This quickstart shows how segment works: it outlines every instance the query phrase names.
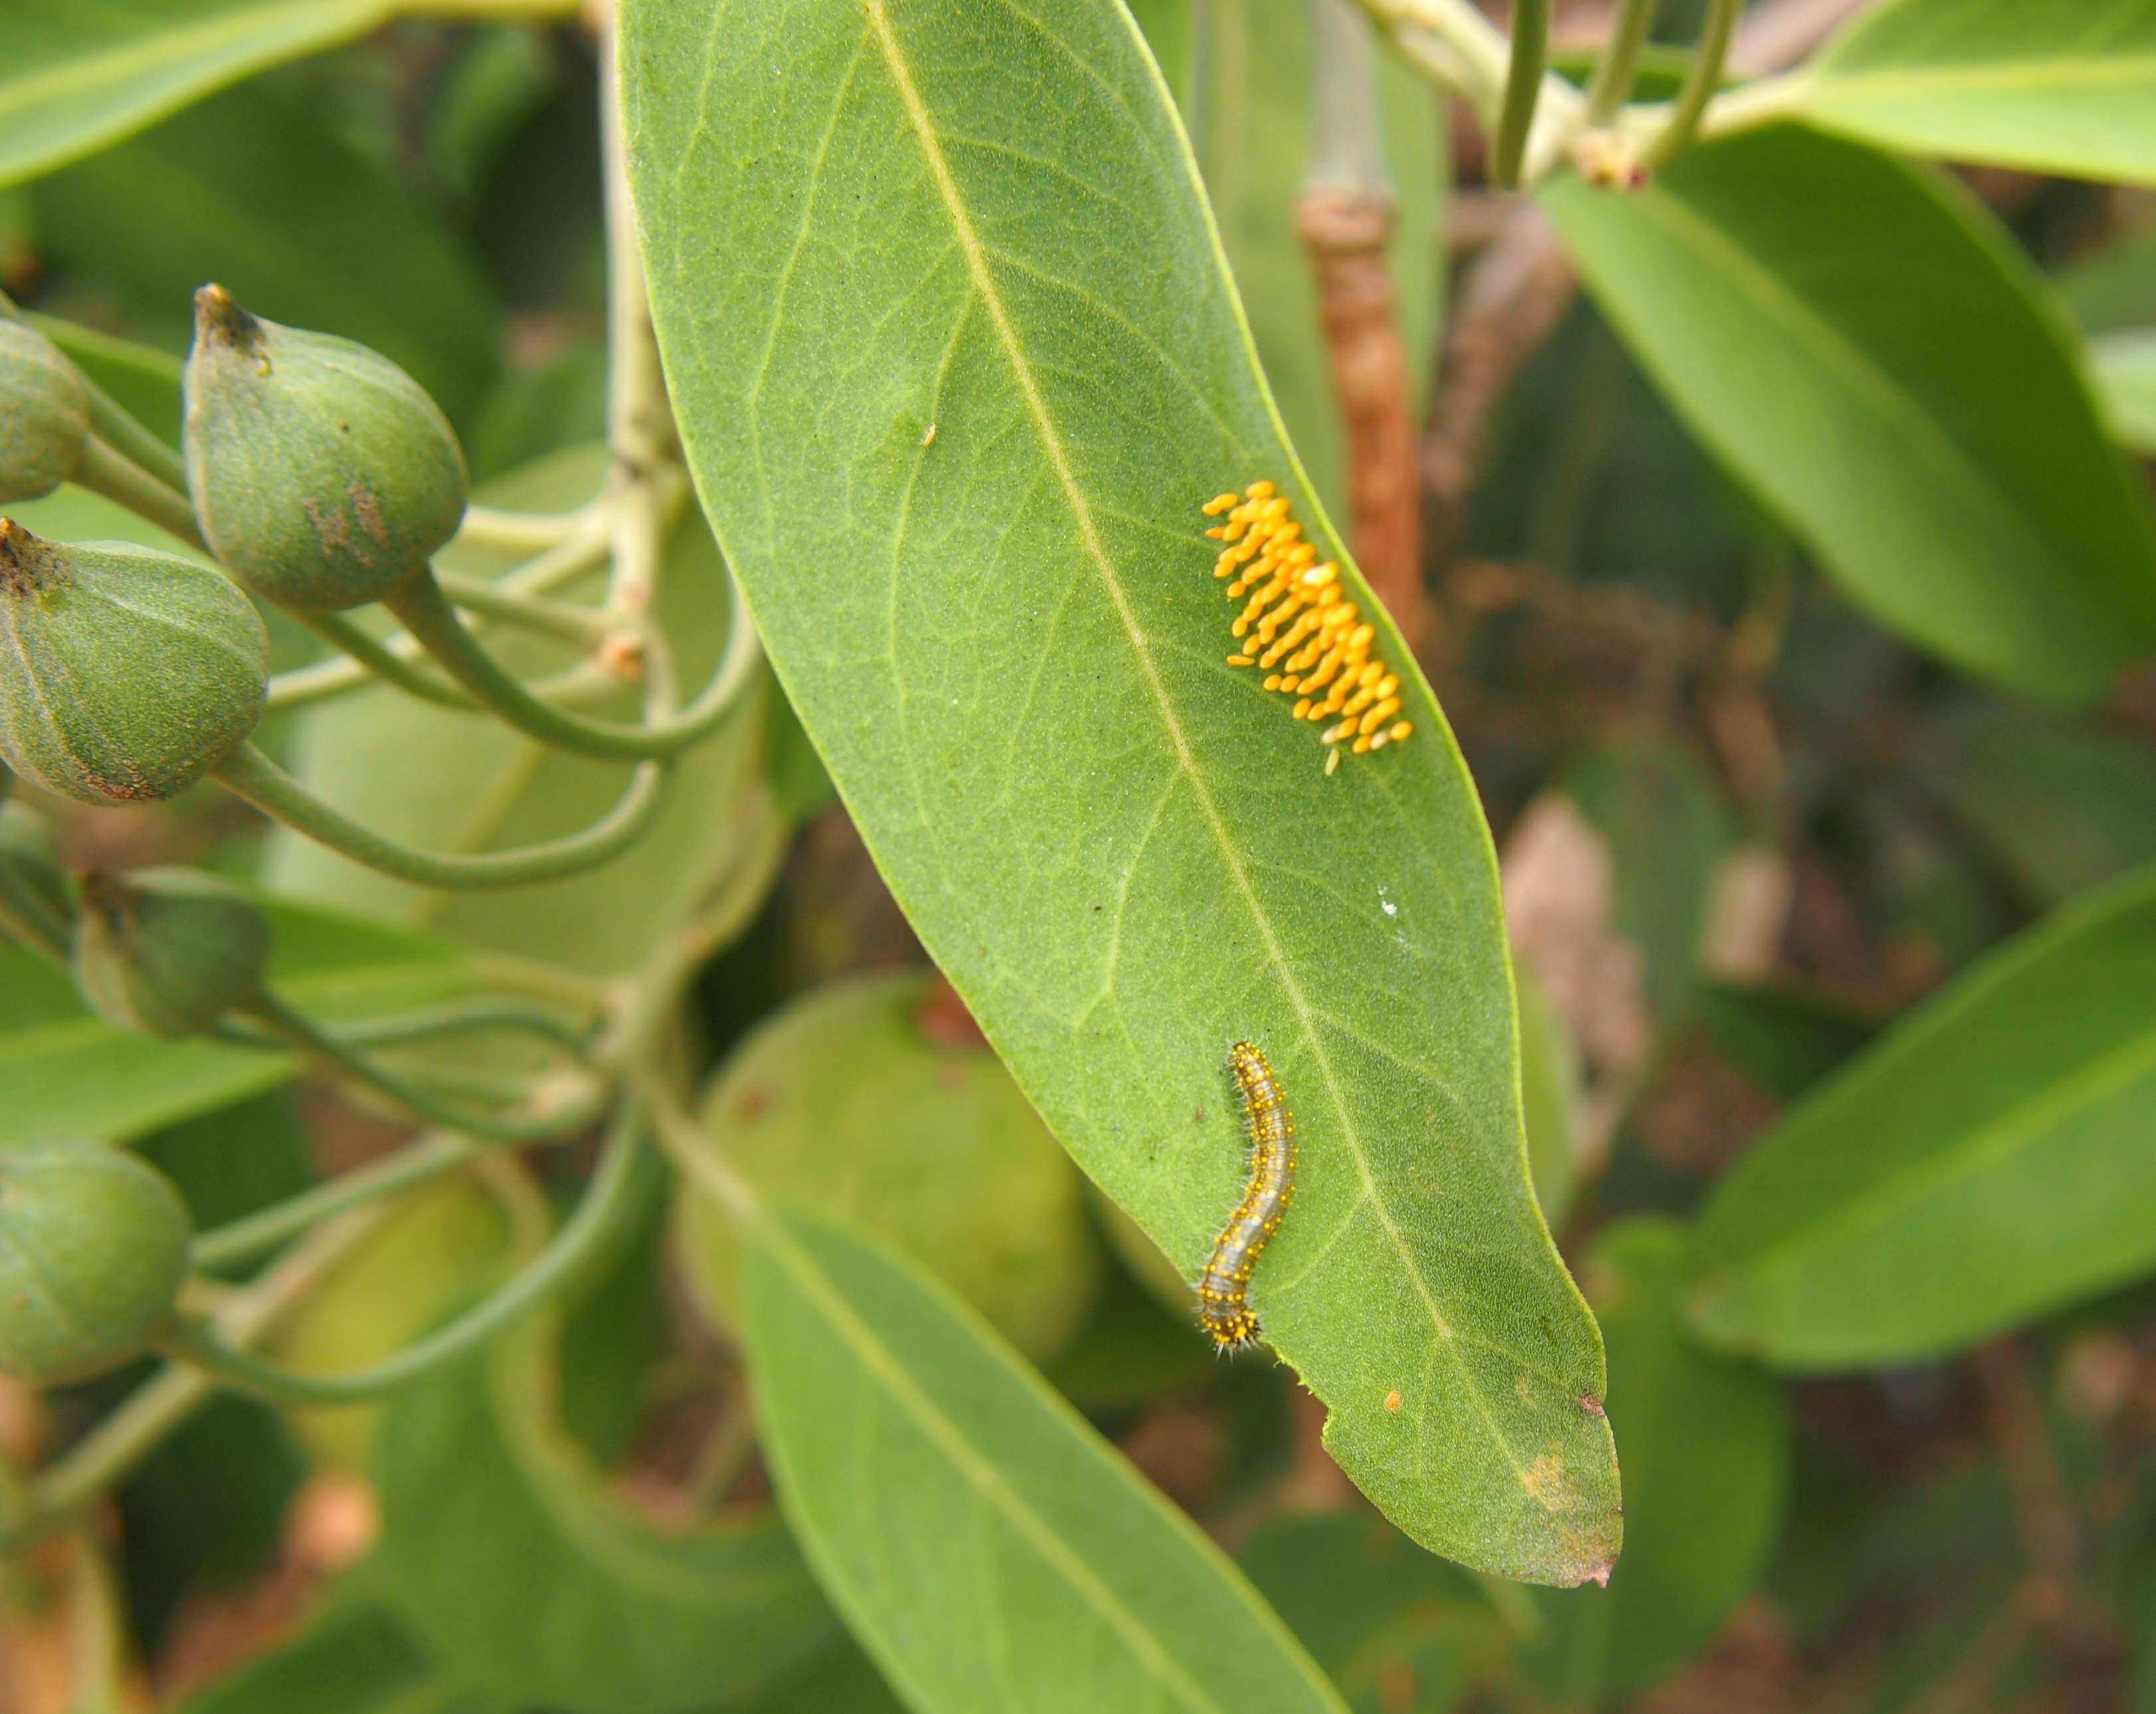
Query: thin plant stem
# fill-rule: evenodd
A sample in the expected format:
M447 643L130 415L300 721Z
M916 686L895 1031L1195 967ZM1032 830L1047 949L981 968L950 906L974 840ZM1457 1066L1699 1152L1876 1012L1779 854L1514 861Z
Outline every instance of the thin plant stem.
M509 850L470 854L435 854L386 839L330 807L250 742L244 744L213 775L219 783L274 819L369 868L418 885L448 890L515 886L582 873L604 863L634 843L648 828L661 804L666 767L649 762L638 767L622 798L605 818L574 834Z
M1718 88L1740 7L1740 0L1711 0L1703 33L1685 82L1666 123L1643 150L1643 158L1650 167L1661 167L1693 141L1708 105Z
M533 552L553 547L577 536L588 526L595 507L590 505L566 513L528 513L475 504L468 505L459 528L456 544L510 552Z
M1550 17L1550 0L1515 0L1510 49L1502 99L1491 155L1491 181L1500 188L1517 188L1538 99L1543 87Z
M92 434L163 485L184 494L187 485L185 470L179 454L160 437L135 418L100 387L92 382L87 383Z
M13 1521L0 1547L13 1546L30 1531L68 1516L122 1476L213 1393L213 1382L198 1371L173 1364L144 1384L28 1486L22 1514ZM382 1211L370 1208L318 1229L256 1280L233 1292L212 1320L218 1339L236 1346L258 1337L286 1309L312 1290L331 1269L375 1228Z
M346 1173L277 1203L198 1234L191 1247L191 1259L197 1270L220 1270L248 1261L331 1218L431 1180L467 1164L485 1152L485 1145L453 1133L438 1133L372 1165Z
M603 639L612 629L603 614L588 608L504 587L494 580L439 570L434 573L447 596L459 607L469 612L588 647Z
M378 1363L336 1375L316 1375L296 1372L260 1358L208 1324L182 1321L162 1344L167 1356L204 1371L218 1381L275 1398L313 1404L352 1402L397 1390L465 1357L557 1291L639 1214L656 1182L640 1104L630 1102L618 1116L586 1192L573 1214L547 1244L504 1285L465 1314Z
M540 702L500 665L466 628L434 578L424 571L386 598L385 604L453 678L506 723L558 748L608 759L629 760L671 756L714 732L737 704L760 653L756 634L728 576L730 622L726 642L711 679L693 700L671 718L659 717L639 727L591 720Z
M457 1003L383 1018L319 1026L341 1044L354 1048L400 1046L462 1034L500 1031L515 1031L536 1035L583 1056L588 1051L591 1033L552 1011L511 1000L490 998L470 1003ZM282 1045L264 1032L248 1034L247 1045Z
M185 494L173 488L94 435L85 444L83 457L72 478L77 484L118 503L190 545L203 547L203 539Z
M416 665L410 654L401 653L341 613L295 613L291 615L343 654L356 670L349 675L350 688L359 689L377 678L418 698L446 706L469 709L475 706L461 689ZM275 675L270 683L269 707L276 710L336 692L326 687L303 695L305 689L315 685L328 685L328 675L318 665ZM343 667L342 662L324 664Z
M428 1121L499 1142L535 1142L578 1132L595 1119L606 1104L606 1090L602 1085L584 1099L558 1111L515 1118L460 1112L444 1108L430 1094L382 1066L346 1040L341 1039L266 992L236 1011L240 1016L258 1024L285 1044L317 1056L389 1100Z
M1587 93L1587 124L1594 126L1607 126L1629 99L1635 82L1639 59L1656 11L1656 0L1620 0L1607 41L1599 59Z

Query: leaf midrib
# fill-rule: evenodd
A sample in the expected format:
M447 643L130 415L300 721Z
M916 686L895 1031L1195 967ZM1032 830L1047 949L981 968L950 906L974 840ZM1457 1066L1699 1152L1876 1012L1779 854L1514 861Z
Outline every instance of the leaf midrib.
M1189 744L1144 634L1100 538L1089 501L1078 480L986 260L986 254L939 143L937 131L885 12L885 0L862 0L867 18L947 214L979 299L990 319L1079 531L1087 558L1092 562L1124 629L1167 730L1178 767L1187 778L1229 876L1245 906L1319 1070L1368 1199L1404 1268L1494 1445L1511 1468L1522 1491L1553 1512L1555 1496L1541 1497L1498 1425L1486 1393L1383 1199L1308 1001L1236 850Z
M2156 1068L2156 1028L2130 1039L2068 1075L2044 1086L2031 1098L2010 1106L1966 1134L1962 1147L1926 1157L1907 1169L1876 1181L1834 1209L1832 1219L1805 1225L1748 1254L1728 1259L1732 1271L1748 1282L1781 1274L1807 1260L1810 1254L1893 1218L1941 1184L1994 1165L2057 1124Z

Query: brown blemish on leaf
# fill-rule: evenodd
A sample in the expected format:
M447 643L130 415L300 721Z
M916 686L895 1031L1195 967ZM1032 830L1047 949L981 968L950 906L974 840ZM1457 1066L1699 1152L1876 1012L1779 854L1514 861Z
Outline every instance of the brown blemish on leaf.
M752 1122L759 1119L769 1110L774 1098L774 1092L767 1083L753 1083L746 1088L734 1104L737 1118L745 1122Z
M1606 1418L1606 1411L1601 1401L1590 1393L1581 1393L1578 1400L1579 1407L1584 1414L1598 1419Z
M1551 1513L1568 1511L1576 1504L1577 1496L1564 1470L1562 1455L1553 1450L1535 1459L1526 1468L1522 1475L1528 1493Z
M303 503L303 508L316 535L319 545L326 556L342 552L350 552L363 564L370 563L364 555L353 549L347 522L341 513L325 511L314 498L309 497Z
M378 542L387 542L388 531L382 518L378 500L373 490L356 477L347 485L347 493L362 531Z
M1383 1400L1383 1408L1388 1414L1397 1414L1402 1408L1404 1401L1402 1393L1395 1388L1388 1392Z

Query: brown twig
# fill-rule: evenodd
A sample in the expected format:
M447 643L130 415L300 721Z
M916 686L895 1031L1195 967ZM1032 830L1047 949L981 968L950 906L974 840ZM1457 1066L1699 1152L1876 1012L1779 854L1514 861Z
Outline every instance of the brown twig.
M1342 420L1348 452L1353 545L1363 572L1414 649L1425 629L1414 438L1408 397L1408 365L1386 249L1394 219L1391 199L1350 191L1313 188L1298 200L1296 226L1312 265L1334 393Z

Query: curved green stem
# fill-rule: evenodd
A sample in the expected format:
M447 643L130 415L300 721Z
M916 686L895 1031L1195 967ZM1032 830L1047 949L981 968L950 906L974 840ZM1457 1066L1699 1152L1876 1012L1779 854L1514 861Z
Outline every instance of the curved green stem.
M1660 168L1687 147L1697 134L1703 114L1719 85L1740 8L1738 0L1709 0L1708 14L1693 62L1667 121L1644 150L1643 157L1649 166Z
M613 760L644 759L672 755L706 736L726 719L748 680L759 651L752 625L737 598L730 599L731 621L724 650L708 684L679 714L636 727L586 719L542 703L505 670L466 629L434 577L424 572L386 598L385 604L452 677L506 722L556 747Z
M490 998L470 1003L455 1003L388 1017L320 1026L337 1041L354 1049L401 1045L454 1035L495 1031L517 1031L542 1037L582 1057L588 1055L593 1032L545 1008L507 999ZM247 1037L250 1045L283 1045L266 1033Z
M1587 122L1596 126L1609 124L1630 97L1635 81L1639 58L1655 13L1656 0L1620 0L1609 38L1597 64L1587 93Z
M490 579L437 570L434 576L450 600L459 608L586 647L603 639L611 629L604 616L589 608L519 590Z
M1545 71L1550 17L1550 0L1516 0L1504 88L1492 151L1491 173L1492 182L1501 188L1517 188Z
M583 1198L567 1222L536 1256L492 1295L459 1317L382 1362L359 1369L327 1376L301 1373L259 1358L201 1323L182 1322L164 1343L165 1353L229 1384L275 1398L308 1404L348 1403L398 1389L463 1357L556 1291L640 1212L646 1191L656 1185L655 1165L644 1140L641 1106L632 1103L618 1118Z
M590 525L596 503L565 513L529 513L475 504L467 506L455 538L459 545L515 552L527 552L552 548L579 534Z
M110 395L86 378L92 434L160 483L183 494L187 487L184 466L177 452L119 405Z
M623 797L606 817L580 832L558 839L499 852L465 855L435 854L389 840L340 813L316 796L250 742L243 745L213 774L218 783L273 819L367 867L421 886L458 890L518 885L578 874L600 865L632 844L648 827L660 805L665 769L662 764L648 762L637 770Z
M191 1246L191 1259L197 1270L222 1269L247 1261L333 1216L379 1200L458 1168L485 1152L485 1146L459 1136L433 1136L369 1167L352 1171L277 1203L198 1234Z
M425 670L342 613L295 613L291 615L346 656L359 670L349 674L350 688L363 687L374 676L418 698L443 706L470 710L475 704L459 687ZM270 681L268 706L275 710L335 692L327 687L307 695L304 687L317 681L327 685L328 675L322 668L344 666L333 661L277 675Z
M203 541L186 496L95 435L85 443L83 457L72 478L77 484L118 503L182 540L200 547Z
M457 1111L443 1106L430 1094L376 1063L356 1048L265 992L236 1013L258 1024L285 1044L313 1054L429 1122L501 1142L533 1142L568 1134L590 1123L603 1108L607 1096L603 1085L583 1101L559 1112L514 1119Z

